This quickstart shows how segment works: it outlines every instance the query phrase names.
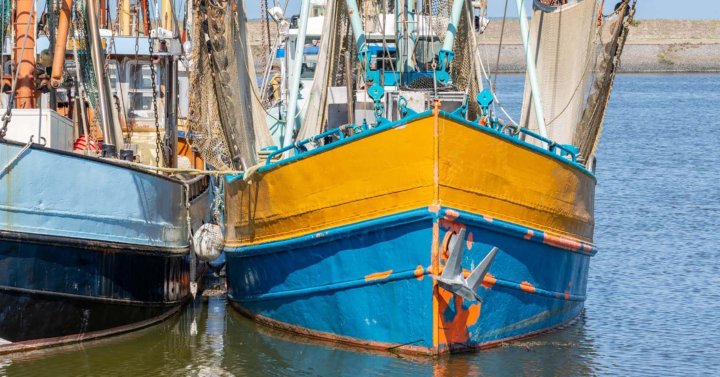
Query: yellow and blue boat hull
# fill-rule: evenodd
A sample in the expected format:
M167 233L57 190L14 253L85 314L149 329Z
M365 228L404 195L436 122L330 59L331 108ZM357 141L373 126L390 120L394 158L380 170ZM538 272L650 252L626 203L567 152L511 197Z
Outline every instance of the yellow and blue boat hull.
M592 243L595 177L578 164L520 140L442 112L427 112L347 138L262 168L251 182L237 181L228 184L226 197L228 298L234 307L261 322L301 334L365 347L432 354L481 347L551 329L575 319L584 306L589 258L597 252ZM483 302L466 300L440 287L432 276L439 276L447 260L450 236L464 230L462 268L470 272L496 246L499 250L478 292Z

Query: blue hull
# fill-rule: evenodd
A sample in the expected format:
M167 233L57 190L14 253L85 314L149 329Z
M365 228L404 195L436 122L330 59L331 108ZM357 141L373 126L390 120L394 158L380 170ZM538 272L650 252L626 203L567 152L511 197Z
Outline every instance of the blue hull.
M0 233L0 300L0 338L13 342L70 336L76 334L91 333L141 322L164 314L175 309L183 303L188 293L189 267L186 255L168 252L161 249L139 248L137 246L73 240L54 237Z
M67 343L125 331L150 324L178 310L189 296L188 226L185 189L183 182L104 160L35 146L22 153L22 145L2 142L0 146L0 166L8 166L0 175L0 339L11 342L0 346L0 353ZM196 199L191 214L204 206L208 194L195 188L190 193Z
M243 313L272 326L314 337L377 349L427 353L435 353L485 347L547 330L569 322L578 316L583 309L590 257L597 252L591 246L556 243L541 231L460 211L420 209L363 222L293 239L227 250L228 299ZM483 303L469 302L437 286L431 276L433 251L445 252L450 234L456 232L461 226L467 230L462 263L463 268L469 270L478 265L494 246L500 249L479 291Z

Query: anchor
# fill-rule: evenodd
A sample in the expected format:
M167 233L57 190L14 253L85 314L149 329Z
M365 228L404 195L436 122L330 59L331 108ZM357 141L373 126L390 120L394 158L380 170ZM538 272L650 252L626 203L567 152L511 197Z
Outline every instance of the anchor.
M435 275L432 276L441 287L458 295L467 300L482 302L481 297L476 293L482 283L485 276L499 249L494 246L477 267L473 269L467 279L463 277L461 264L463 252L462 240L464 240L466 229L462 228L455 237L450 239L448 246L449 256L442 273L439 277Z

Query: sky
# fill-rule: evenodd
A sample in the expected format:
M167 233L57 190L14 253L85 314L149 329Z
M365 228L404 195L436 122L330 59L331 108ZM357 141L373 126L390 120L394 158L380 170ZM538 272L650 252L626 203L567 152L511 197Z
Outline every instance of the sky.
M641 19L720 19L720 0L638 0L636 18ZM289 1L287 14L288 18L292 15L299 13L299 6L301 0L267 0L271 7L275 2L282 6ZM502 17L505 2L501 0L488 0L489 6L488 6L489 17ZM246 0L246 8L248 13L248 17L252 19L259 17L259 5L261 0ZM508 14L513 17L517 17L517 11L515 5L515 1L509 0ZM606 0L605 8L609 10L613 7L616 2L615 0ZM533 2L530 0L525 0L529 5Z

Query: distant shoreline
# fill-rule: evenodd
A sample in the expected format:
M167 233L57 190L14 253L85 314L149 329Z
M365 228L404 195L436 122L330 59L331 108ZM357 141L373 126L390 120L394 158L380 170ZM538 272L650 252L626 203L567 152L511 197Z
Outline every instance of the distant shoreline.
M630 29L628 39L621 58L620 72L625 73L720 73L720 20L647 20L640 19L635 21ZM522 73L526 70L518 22L506 22L499 73ZM478 36L482 57L493 56L488 63L493 71L500 38L501 21L492 19L484 34ZM251 44L257 53L261 52L263 32L260 21L249 21Z

